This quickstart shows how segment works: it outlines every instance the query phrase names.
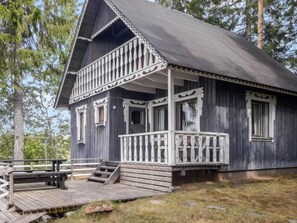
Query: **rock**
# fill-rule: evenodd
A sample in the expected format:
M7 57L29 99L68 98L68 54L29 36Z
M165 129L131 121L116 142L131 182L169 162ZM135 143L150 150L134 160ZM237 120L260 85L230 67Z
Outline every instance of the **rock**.
M197 203L192 201L188 201L184 203L184 205L192 207L195 206L197 206Z
M226 208L219 206L213 205L209 205L211 206L207 206L207 208L212 209L218 210L226 212L228 210Z
M165 202L162 200L150 200L148 201L152 204L161 204Z
M295 219L287 219L289 223L297 223L297 220Z
M53 220L52 216L48 215L44 215L41 217L41 221L45 223L49 222Z
M113 207L111 203L110 202L106 202L102 203L104 202L100 203L92 204L87 205L84 209L84 213L87 215L94 214L94 213L111 212L113 209Z
M252 217L255 217L260 218L266 216L263 214L252 211L251 211L247 213L249 214L248 215Z
M65 213L65 217L69 217L75 213L76 212L73 211Z

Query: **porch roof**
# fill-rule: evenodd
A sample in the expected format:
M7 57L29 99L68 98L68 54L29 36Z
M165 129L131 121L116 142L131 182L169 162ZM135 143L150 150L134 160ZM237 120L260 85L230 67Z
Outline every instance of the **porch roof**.
M293 92L297 92L297 76L281 65L267 54L240 36L231 32L201 21L181 12L163 7L155 3L150 2L146 0L104 0L107 2L115 6L122 14L156 49L157 51L169 64L204 72L220 75L285 90ZM92 33L96 17L99 11L99 4L102 0L87 0L82 13L75 40L69 58L56 100L55 107L67 107L69 99L76 77L68 72L76 72L79 68L82 60L87 48L87 42L76 37L81 36L87 38L91 38Z

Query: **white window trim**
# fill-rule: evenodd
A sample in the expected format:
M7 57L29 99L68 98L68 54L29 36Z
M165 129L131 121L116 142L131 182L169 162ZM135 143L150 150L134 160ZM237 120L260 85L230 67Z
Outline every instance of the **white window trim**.
M256 141L269 141L274 142L274 129L276 114L276 106L277 100L276 96L260 93L248 91L246 91L246 103L247 111L249 136L249 142ZM252 101L256 101L268 103L269 105L269 138L263 137L265 138L253 138L252 133Z
M103 98L105 99L101 99L93 102L94 112L94 116L95 126L97 127L102 126L106 126L107 117L108 99L108 98ZM99 111L98 113L99 108L100 108L103 107L104 109L104 119L103 123L99 123Z
M76 119L77 135L77 143L80 144L85 144L86 132L86 127L87 111L87 105L82 105L84 106L81 106L77 108L76 109ZM83 138L81 141L80 129L81 125L80 121L80 117L79 116L82 112L83 114L84 126L84 130L83 132L84 134L82 138Z
M196 123L197 131L200 132L200 120L202 115L203 103L204 93L204 89L202 88L198 88L196 89L195 89L179 93L174 95L174 99L175 105L176 107L176 103L193 99L197 99L197 106L196 111L197 109L197 121ZM148 116L150 127L150 131L153 132L154 126L153 119L154 121L154 113L153 111L155 107L163 106L164 105L168 105L168 97L164 97L162 98L156 99L148 102L148 110L149 118Z
M145 108L145 131L147 131L147 102L145 101L130 99L123 99L123 107L124 117L124 121L126 124L126 134L129 134L129 108L132 107L141 108Z

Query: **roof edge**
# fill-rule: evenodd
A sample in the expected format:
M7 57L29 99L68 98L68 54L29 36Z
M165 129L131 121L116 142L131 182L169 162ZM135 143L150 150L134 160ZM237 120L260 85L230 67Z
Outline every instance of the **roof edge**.
M246 86L253 87L261 89L268 90L275 92L293 96L297 97L297 92L285 89L275 87L245 80L240 79L238 78L230 77L218 74L208 72L194 69L193 68L189 68L174 64L168 64L168 68L169 68L183 72L188 72L192 74L196 74L200 76L212 79L219 80L232 83Z
M58 108L59 106L59 101L63 86L64 85L68 70L71 60L75 46L77 42L78 35L81 28L82 23L87 7L89 0L85 0L82 10L82 11L80 15L79 20L74 37L72 41L72 42L66 65L65 66L62 79L61 80L59 88L55 99L54 108ZM65 106L60 106L63 107Z

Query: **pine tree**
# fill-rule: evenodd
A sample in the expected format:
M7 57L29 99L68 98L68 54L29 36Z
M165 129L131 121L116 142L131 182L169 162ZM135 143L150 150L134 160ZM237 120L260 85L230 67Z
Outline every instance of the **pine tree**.
M48 64L44 62L53 54L58 55L58 59L65 59L64 53L66 41L69 41L69 37L75 16L76 4L76 0L48 0L44 1L32 0L3 0L0 6L0 57L3 58L0 62L0 77L3 83L9 83L13 86L6 86L13 89L14 131L14 159L24 159L24 111L24 80L31 75L41 79L46 79L48 74L54 74L48 71Z

